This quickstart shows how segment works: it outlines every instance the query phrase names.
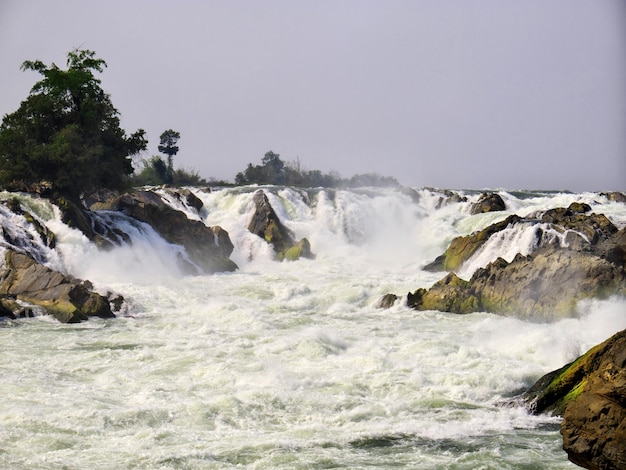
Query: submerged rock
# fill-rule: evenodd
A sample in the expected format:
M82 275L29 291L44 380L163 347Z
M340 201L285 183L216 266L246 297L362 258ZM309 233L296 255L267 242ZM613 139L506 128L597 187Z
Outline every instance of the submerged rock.
M573 362L540 378L520 399L532 413L549 413L562 416L561 431L563 438L563 447L571 461L578 465L591 469L626 469L626 329L601 344L596 346Z
M382 308L384 309L391 308L399 298L397 295L393 294L385 294L381 299L378 304L378 308Z
M270 203L266 195L262 190L257 190L252 198L255 205L255 211L248 226L248 230L252 233L262 238L272 246L279 260L294 260L301 257L310 258L315 257L311 251L309 242L305 237L296 243L292 232L286 227L282 223Z
M12 305L6 302L11 299L17 299L41 307L47 312L63 323L75 323L85 320L91 316L106 318L115 317L111 309L108 299L92 291L90 284L85 283L44 266L26 254L18 253L12 250L6 250L4 268L0 273L0 295L4 296L3 305L6 309L11 309L13 316L32 316L22 310L20 305L16 303Z

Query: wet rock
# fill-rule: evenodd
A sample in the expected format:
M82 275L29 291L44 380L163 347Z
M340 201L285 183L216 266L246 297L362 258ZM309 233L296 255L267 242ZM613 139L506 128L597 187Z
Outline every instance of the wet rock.
M470 282L461 279L453 273L449 273L446 277L436 283L429 289L419 289L407 295L407 306L419 310L432 310L464 314L479 311L479 301L472 289Z
M626 378L626 329L598 345L573 362L540 378L520 399L534 413L549 413L562 416L561 433L563 437L563 447L571 461L580 466L591 469L626 469Z
M310 242L305 238L303 238L291 247L287 249L284 253L283 259L290 261L296 260L300 258L305 258L312 259L316 256L311 252ZM281 259L280 253L278 258Z
M479 200L471 206L470 211L471 214L477 214L496 211L502 211L506 209L505 203L501 196L496 193L490 192L481 194Z
M0 275L0 294L6 298L12 298L42 307L47 312L63 323L75 323L85 320L91 316L106 318L114 317L107 299L91 290L87 284L46 267L40 264L28 255L7 250L5 257L5 266ZM24 312L16 309L16 303L12 308L5 303L5 307L10 308L16 316L24 316Z
M296 243L293 237L293 233L286 227L281 222L271 205L266 195L262 190L257 190L252 198L255 205L255 212L252 217L248 226L248 230L252 233L262 238L272 246L279 260L287 259L294 260L300 257L313 258L314 256L311 251L309 241L305 238Z
M31 224L39 235L46 246L50 248L55 248L56 244L56 238L55 234L42 224L29 212L25 210L17 199L9 199L6 203L7 208L16 214L23 216L27 222Z
M505 219L482 230L463 237L457 237L453 239L445 253L438 257L431 263L425 266L424 270L433 272L440 271L452 271L456 270L476 252L493 234L502 230L522 220L518 215L511 215Z
M115 196L111 199L95 202L91 207L92 209L121 211L131 217L148 224L167 241L184 247L190 259L205 273L211 273L236 270L237 266L229 257L233 249L233 245L228 236L227 232L219 227L212 228L197 220L191 220L182 212L174 209L165 203L159 195L151 191L134 191ZM189 274L198 274L193 264L181 259L181 268Z
M453 270L459 267L487 241L490 236L514 223L550 224L553 229L566 234L567 247L556 243L542 243L543 232L539 226L536 233L538 249L528 256L517 255L510 263L500 258L485 267L477 270L469 281L464 281L451 274L435 284L429 289L419 289L408 296L408 305L419 310L438 310L459 313L483 311L542 321L550 321L574 315L577 301L587 298L606 298L611 295L626 295L626 229L618 230L604 215L590 214L585 206L571 206L567 209L559 208L536 215L537 219L522 219L512 216L479 232L453 240L446 252L426 268L433 270Z
M423 188L433 193L440 195L439 199L436 205L437 210L438 209L447 205L456 203L467 202L467 197L463 196L456 192L450 190L444 189L444 190L433 188Z
M626 196L624 193L618 192L607 192L605 193L601 193L601 195L606 197L609 201L619 202L622 203L626 203Z
M180 188L174 189L170 188L166 188L165 191L180 201L185 205L192 208L197 212L200 212L204 204L192 191L186 188Z
M103 223L90 211L86 210L82 204L63 198L56 198L53 202L58 206L62 214L62 221L69 226L80 230L84 235L101 249L107 250L123 243L128 235L117 232Z
M379 302L378 304L378 308L387 309L392 307L399 298L397 295L393 294L385 294Z

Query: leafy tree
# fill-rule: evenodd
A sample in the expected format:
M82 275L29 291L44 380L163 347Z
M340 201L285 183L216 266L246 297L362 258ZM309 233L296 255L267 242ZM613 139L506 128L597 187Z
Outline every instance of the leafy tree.
M197 172L193 170L188 170L180 168L175 169L171 174L169 171L167 165L160 156L154 156L149 160L142 160L143 168L132 178L132 183L137 186L152 185L173 184L179 186L199 186L208 185L207 181L199 176Z
M15 112L5 115L0 126L0 184L9 189L26 188L47 182L55 193L74 199L86 192L101 188L117 189L124 187L133 169L130 157L145 149L147 144L144 130L140 129L129 136L120 128L119 113L112 103L108 94L103 91L95 72L102 72L106 61L95 57L94 51L75 49L67 54L67 69L63 70L53 63L49 67L40 61L24 61L21 70L33 70L44 77L32 87L29 95Z
M173 183L173 164L172 160L174 156L178 153L179 149L176 145L180 137L180 133L171 129L170 129L163 132L160 137L160 144L157 149L168 156L168 178L167 183Z
M254 166L250 163L245 171L237 174L235 180L237 184L285 184L285 163L280 159L280 155L270 151L266 152L262 160L262 166L258 165Z

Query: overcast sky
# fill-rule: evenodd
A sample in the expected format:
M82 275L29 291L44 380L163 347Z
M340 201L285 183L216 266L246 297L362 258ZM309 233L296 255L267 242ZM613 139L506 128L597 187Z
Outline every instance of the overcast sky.
M172 1L0 0L0 115L15 111L39 76L19 69L22 61L38 59L65 67L66 53L74 48L92 49L109 64L100 78L120 114L127 134L144 127L150 142L145 158L156 154L161 132L170 128L182 133L174 166L197 170L202 177L231 180L250 163L259 164L265 152L273 149L285 162L298 158L304 168L338 172L343 177L369 172L393 176L405 185L468 188L626 190L626 1L622 0L268 0Z

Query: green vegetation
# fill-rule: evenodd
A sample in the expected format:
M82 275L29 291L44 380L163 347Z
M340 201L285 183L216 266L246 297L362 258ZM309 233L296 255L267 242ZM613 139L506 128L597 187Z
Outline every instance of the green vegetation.
M165 182L170 184L173 183L173 156L178 153L179 148L176 144L180 138L180 133L171 129L170 129L163 132L160 137L160 144L158 147L159 151L167 155L168 160L167 167L166 180Z
M7 189L31 190L35 186L48 188L51 193L76 200L84 193L101 188L121 189L128 183L128 177L133 171L131 157L146 149L145 133L141 128L129 136L120 128L119 113L112 103L108 94L103 91L94 73L101 72L106 65L104 60L96 58L94 51L74 49L67 55L67 69L63 70L54 64L47 66L40 61L25 61L21 69L39 72L44 78L33 86L28 97L21 104L18 110L4 116L0 129L0 185Z
M82 195L100 189L124 189L131 185L209 185L195 170L173 169L173 157L179 152L180 132L169 129L161 134L158 149L167 157L154 156L148 160L142 159L143 168L133 177L132 158L148 147L144 130L140 129L129 136L120 127L120 116L95 74L106 68L106 62L96 57L94 51L75 49L67 54L67 69L61 69L56 64L46 65L40 61L25 61L21 69L37 72L44 77L35 84L16 112L5 115L0 126L0 187L4 189L37 192L54 197L78 201ZM393 178L372 174L357 175L343 180L338 174L302 169L299 159L286 163L282 161L279 154L269 151L263 157L260 165L248 164L247 168L236 175L235 184L266 184L317 187L395 186L399 183ZM229 183L211 181L224 186Z
M150 160L141 159L142 169L132 177L131 183L135 186L155 185L171 184L177 186L208 186L210 183L199 175L195 170L189 170L182 168L173 169L170 173L167 165L160 156L153 156Z
M237 174L235 178L235 184L266 184L308 187L347 187L370 186L399 186L398 181L391 177L386 177L371 173L356 175L348 179L342 179L337 173L323 173L318 170L303 170L298 159L293 162L285 163L280 159L280 155L270 150L263 157L260 165L253 166L251 162L244 171Z

